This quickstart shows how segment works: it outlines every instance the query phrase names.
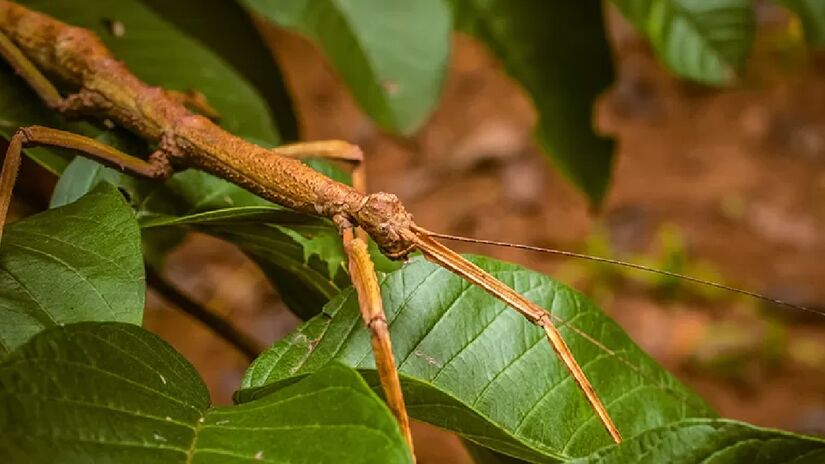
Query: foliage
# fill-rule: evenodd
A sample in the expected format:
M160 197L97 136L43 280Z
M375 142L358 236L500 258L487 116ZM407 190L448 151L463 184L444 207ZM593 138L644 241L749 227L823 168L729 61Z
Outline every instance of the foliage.
M700 2L678 0L668 1L646 0L615 0L614 2L631 22L650 39L658 55L671 69L683 76L712 85L725 85L731 83L748 56L754 35L754 15L750 0L712 0Z
M48 210L6 226L0 251L0 462L106 461L199 462L255 461L288 462L409 462L403 439L388 409L370 389L379 391L367 334L361 322L336 231L329 222L276 206L234 185L197 171L182 171L164 184L142 182L58 150L34 149L28 155L61 176ZM296 136L295 118L276 63L253 31L245 9L311 38L322 48L368 114L387 130L408 133L420 125L437 103L449 55L451 29L459 29L482 40L530 95L539 113L538 139L558 167L597 204L607 189L613 142L593 132L592 103L612 79L612 65L605 39L601 2L542 2L483 0L388 2L382 0L178 1L29 0L22 3L73 24L91 28L138 76L157 86L202 92L221 114L221 126L267 146ZM649 358L600 310L581 295L533 271L477 256L476 263L562 319L561 330L628 440L613 446L593 413L534 326L481 291L418 258L403 266L380 259L381 287L410 412L414 417L455 431L474 444L505 455L536 462L700 462L712 455L717 461L816 462L823 458L824 441L716 418L702 400ZM179 353L140 327L145 291L143 264L157 266L187 230L206 233L235 244L261 266L292 310L308 321L253 362L232 407L211 407L204 384ZM751 48L753 21L750 5L737 0L614 1L651 41L662 60L680 75L711 84L729 84ZM136 154L149 153L149 146L120 130L85 122L69 122L45 109L7 66L0 74L0 132L7 137L18 127L35 123L82 132ZM808 2L785 2L801 16L811 43L817 45L821 13ZM313 162L312 166L347 180L330 166ZM113 34L110 23L119 22L126 33Z
M799 18L803 25L806 40L810 44L818 48L825 47L825 3L815 0L775 0L796 14Z
M331 0L240 0L246 7L273 22L311 37L323 50L338 70L358 101L369 115L384 128L402 133L410 133L420 126L437 102L449 54L450 11L442 0L420 0L413 2L362 0L349 1Z
M82 321L117 321L141 325L145 294L143 263L139 243L140 233L132 211L114 188L107 185L96 189L79 201L10 225L5 229L0 253L0 304L2 319L0 326L0 355L9 352L43 329Z
M210 407L208 391L194 368L162 340L141 328L120 323L85 322L45 330L17 350L0 364L0 395L6 407L0 409L0 449L7 462L178 462L182 463L247 461L292 462L329 462L345 455L366 457L359 462L411 462L399 430L391 413L352 370L333 364L304 379L285 386L253 402L229 407ZM306 410L317 410L325 413L308 415Z
M613 140L594 133L592 115L594 102L613 80L613 65L603 25L603 2L597 0L541 2L526 0L429 0L417 2L387 2L379 0L241 0L248 8L275 23L309 36L323 49L365 111L385 129L406 134L418 127L435 107L447 67L449 22L455 30L468 33L483 41L504 66L505 70L525 88L538 112L537 141L556 167L598 207L608 187L613 155ZM612 4L650 41L660 59L679 76L712 86L733 85L750 55L755 33L754 5L748 0L612 0ZM825 8L816 0L775 0L800 17L809 43L814 47L823 47Z
M532 98L539 116L536 132L537 140L559 170L587 195L595 205L601 203L607 188L613 158L613 141L598 135L593 131L593 102L613 81L613 68L602 19L601 2L552 2L537 3L529 0L509 1L454 0L457 27L483 41L495 55L499 57L508 73L522 84Z
M728 420L697 419L683 421L669 426L647 431L629 440L621 446L607 448L576 462L587 463L617 464L630 462L647 463L669 462L675 463L713 462L726 463L756 462L761 463L786 463L790 462L812 464L822 461L825 456L825 441L759 428Z
M386 276L380 286L410 413L421 420L455 430L471 441L526 459L559 460L585 455L612 442L543 337L543 332L482 290L443 269L422 259L415 259L400 270ZM582 295L542 275L514 265L480 257L471 259L486 271L587 334L597 335L603 349L562 324L563 335L579 358L588 377L599 386L597 390L620 429L632 434L689 417L710 417L714 415L704 403L637 348L621 329ZM251 366L236 399L244 402L268 390L266 386L298 374L312 372L334 360L362 370L374 369L367 332L353 329L361 326L356 295L350 289L328 303L323 312L263 354ZM644 409L648 414L635 414Z

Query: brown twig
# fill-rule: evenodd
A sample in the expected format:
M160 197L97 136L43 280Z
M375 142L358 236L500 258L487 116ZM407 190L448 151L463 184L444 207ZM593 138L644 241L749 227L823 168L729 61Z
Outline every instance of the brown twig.
M263 350L261 345L221 316L202 306L181 291L177 287L151 268L147 266L146 271L147 284L160 296L166 301L201 322L221 338L242 353L251 361L257 358Z

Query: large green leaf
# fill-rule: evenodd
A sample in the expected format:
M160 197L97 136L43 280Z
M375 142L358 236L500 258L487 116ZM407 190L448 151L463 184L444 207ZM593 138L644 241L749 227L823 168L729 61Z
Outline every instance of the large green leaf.
M197 40L231 66L242 76L249 81L266 101L275 119L277 127L283 141L298 140L298 128L291 98L286 88L284 80L276 61L257 33L255 25L244 9L234 0L212 0L208 1L186 0L140 0L146 5L153 9L178 29Z
M530 0L452 0L457 26L483 41L500 60L508 73L522 85L531 97L539 115L536 133L539 142L552 161L577 187L585 192L593 204L598 205L604 196L609 181L613 154L613 140L595 134L593 127L593 106L595 99L613 82L613 66L603 24L601 2L593 0L561 2L538 2Z
M668 463L676 464L725 463L776 464L815 464L825 462L825 440L809 437L805 437L785 432L760 428L734 421L718 419L691 419L647 431L626 441L620 445L607 448L576 463L622 464L627 463L649 464Z
M644 34L649 38L660 59L679 75L704 83L714 85L730 84L736 76L737 72L744 64L750 52L755 32L755 22L752 1L746 0L612 0L625 16Z
M458 432L471 441L523 459L551 462L586 455L612 442L562 364L556 358L541 331L506 306L452 274L421 259L415 260L381 280L381 288L409 412L411 416ZM609 348L609 353L564 325L560 326L563 334L621 430L627 437L686 418L713 415L705 404L634 345L621 329L584 297L542 275L514 265L501 263L487 258L471 258L477 265ZM297 374L312 372L334 360L362 369L374 385L374 363L368 335L362 325L354 292L348 290L327 305L324 312L269 349L248 369L238 400L249 400L269 390L266 386Z
M207 389L192 366L166 343L139 327L117 323L79 323L42 332L6 358L0 366L0 460L5 463L102 462L213 463L252 462L292 463L345 462L402 463L411 461L397 425L389 411L352 370L336 364L250 403L229 407L211 407Z
M821 48L825 47L825 2L818 0L774 0L778 3L784 6L795 13L801 21L803 26L806 40L811 45L817 48Z
M301 32L314 40L326 53L360 104L373 119L385 128L403 133L411 133L422 123L437 103L449 55L451 18L449 9L443 0L390 1L382 0L240 0L251 10L284 27Z
M140 233L132 211L117 191L109 185L99 187L75 203L27 218L6 227L0 249L0 354L10 351L44 328L80 321L117 321L141 324L145 295L144 272L140 246Z
M78 0L59 2L44 0L24 0L19 3L73 25L89 28L97 33L118 59L123 60L136 75L150 84L178 90L199 90L221 114L221 126L238 135L260 139L277 144L279 138L273 119L264 99L255 87L237 69L246 71L249 66L240 57L229 65L224 59L222 51L213 51L206 47L212 44L181 32L173 21L184 22L173 14L175 8L168 6L162 14L136 0L123 0L116 2L101 0ZM67 129L94 137L100 134L100 130L87 123L66 124L63 118L45 109L42 104L19 78L4 64L0 79L0 133L7 137L20 126L35 124ZM217 32L225 19L231 28L214 36L223 36L236 30L242 10L235 8L202 7L201 2L192 1L176 2L179 8L187 7L199 13L201 28L207 12L216 13L209 20ZM39 162L59 173L66 165L54 151L41 149L28 152ZM113 21L122 23L125 33L120 37L115 36L107 25ZM182 24L183 29L190 31L196 27L189 24ZM271 82L273 86L278 87L278 78L274 75ZM261 46L257 40L247 45L253 48ZM256 77L253 81L260 87L262 78ZM253 52L238 53L244 57ZM267 69L272 65L260 65ZM270 100L276 97L267 94Z

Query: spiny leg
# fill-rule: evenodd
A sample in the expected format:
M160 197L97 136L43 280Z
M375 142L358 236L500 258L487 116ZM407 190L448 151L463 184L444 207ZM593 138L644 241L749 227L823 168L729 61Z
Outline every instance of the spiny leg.
M413 447L408 417L393 352L378 282L373 263L368 252L366 232L344 221L338 225L341 230L344 248L347 255L349 272L359 300L359 308L364 322L371 334L371 342L379 378L388 404L398 422L412 453ZM286 145L271 149L278 155L298 159L304 159L318 157L353 163L352 178L354 188L362 193L366 191L365 167L361 150L355 145L339 140L328 140Z
M291 158L299 159L318 158L325 158L333 160L353 162L358 167L363 166L364 161L363 154L358 146L342 140L323 140L319 141L303 142L283 145L270 149L279 155ZM353 186L359 190L366 185Z
M52 146L75 150L87 157L136 176L153 179L165 179L171 175L172 168L164 152L156 152L146 161L127 154L91 138L60 130L39 126L31 126L20 129L11 137L0 174L0 239L11 199L14 184L20 164L22 148L37 146Z

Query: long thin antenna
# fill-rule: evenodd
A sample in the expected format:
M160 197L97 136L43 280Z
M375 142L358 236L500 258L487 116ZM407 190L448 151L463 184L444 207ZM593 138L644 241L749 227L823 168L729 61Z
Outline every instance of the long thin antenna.
M825 317L825 312L776 299L757 293L678 273L614 259L563 250L520 244L490 240L472 238L434 232L426 231L430 236L450 240L488 245L508 247L588 260L603 263L649 272L681 279L706 286L725 290L775 304Z

